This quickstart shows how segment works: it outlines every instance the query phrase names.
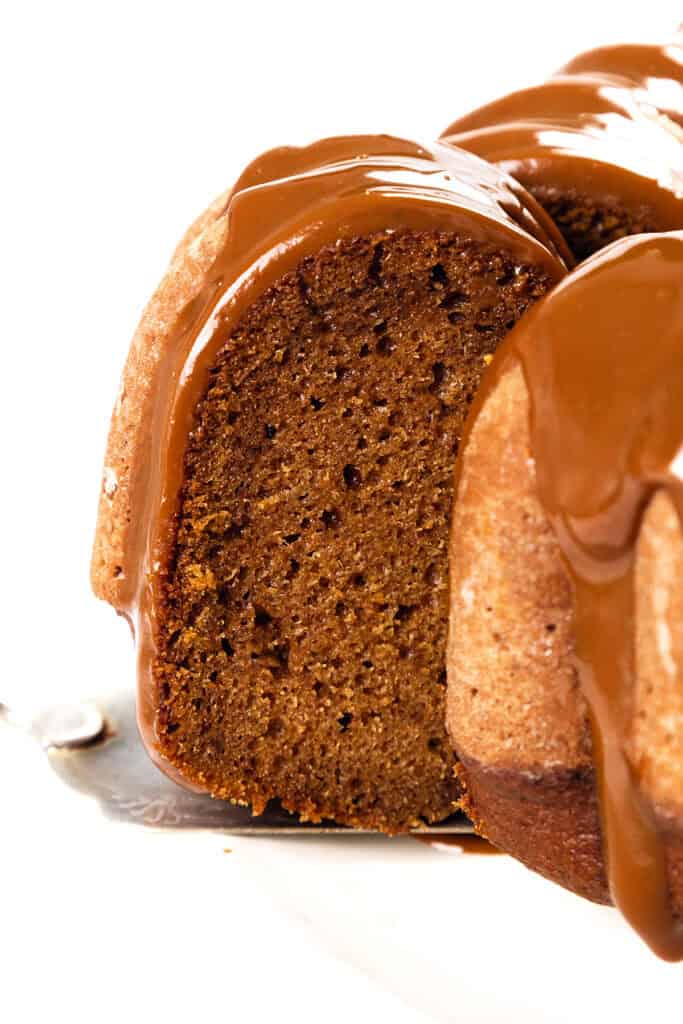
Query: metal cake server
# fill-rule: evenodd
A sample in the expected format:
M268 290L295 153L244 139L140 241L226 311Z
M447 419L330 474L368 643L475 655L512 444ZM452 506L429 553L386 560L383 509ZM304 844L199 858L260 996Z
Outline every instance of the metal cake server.
M91 703L54 705L32 714L24 714L0 702L0 722L16 727L31 735L47 754L51 767L65 784L99 802L102 812L110 819L161 829L188 830L209 830L250 835L357 834L361 830L353 830L328 822L315 825L299 822L297 818L277 806L270 807L261 816L252 816L248 809L187 791L158 771L147 756L137 730L134 695L129 692L120 692ZM419 834L433 836L472 833L472 825L461 813L442 823L419 830Z

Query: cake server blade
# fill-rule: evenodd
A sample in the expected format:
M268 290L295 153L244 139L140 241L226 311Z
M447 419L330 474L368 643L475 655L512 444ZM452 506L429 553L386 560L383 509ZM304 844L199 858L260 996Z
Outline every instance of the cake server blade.
M30 733L47 753L51 767L62 781L79 792L97 800L103 813L110 819L159 829L219 831L244 835L296 835L329 834L352 836L361 833L329 821L318 824L304 823L278 806L270 805L264 814L254 817L248 809L187 791L157 770L147 756L137 730L134 696L129 692L119 692L92 702L75 705L58 705L40 710L34 714L20 714L0 703L0 720ZM464 815L456 814L445 822L419 830L419 834L436 836L472 833L473 828Z

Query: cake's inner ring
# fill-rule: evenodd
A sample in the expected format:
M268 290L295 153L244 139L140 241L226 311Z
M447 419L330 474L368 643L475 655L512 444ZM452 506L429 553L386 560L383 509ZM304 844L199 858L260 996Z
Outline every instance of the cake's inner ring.
M495 250L450 235L403 233L357 239L338 244L305 261L252 307L216 361L186 454L174 562L170 567L160 619L159 658L154 672L159 690L158 730L162 754L218 796L248 800L258 809L272 796L299 812L392 831L448 816L457 795L450 745L445 732L445 651L448 601L447 548L454 462L464 419L491 351L547 283Z
M669 225L660 223L661 219L645 202L637 206L624 204L615 196L605 195L598 197L590 196L572 189L560 189L554 186L529 182L526 187L555 222L577 262L582 261L614 241L630 235L666 230Z

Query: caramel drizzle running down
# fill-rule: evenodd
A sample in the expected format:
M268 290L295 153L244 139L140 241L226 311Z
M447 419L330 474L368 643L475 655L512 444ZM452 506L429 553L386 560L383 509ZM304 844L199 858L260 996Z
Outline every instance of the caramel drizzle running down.
M153 670L156 653L157 613L170 560L186 443L193 426L196 407L208 385L210 368L246 310L267 289L309 255L344 238L403 230L448 232L504 249L521 262L543 268L553 283L564 275L565 244L546 214L520 186L497 169L466 153L439 143L424 145L388 136L351 136L323 140L307 147L274 149L253 162L238 180L220 217L226 219L225 240L198 296L184 310L153 381L155 402L149 426L149 439L131 501L134 512L123 572L126 583L118 608L134 626L138 660L138 719L143 741L157 766L183 785L193 788L159 752L156 733L157 696Z
M632 238L615 244L586 263L533 308L502 346L498 366L510 358L521 361L531 401L531 442L541 502L558 539L573 586L575 606L576 666L589 708L608 877L613 899L631 924L657 954L668 960L683 960L683 922L675 918L670 907L665 846L650 802L645 799L626 750L631 728L635 677L635 615L634 566L641 521L651 498L661 488L672 498L683 530L683 232Z

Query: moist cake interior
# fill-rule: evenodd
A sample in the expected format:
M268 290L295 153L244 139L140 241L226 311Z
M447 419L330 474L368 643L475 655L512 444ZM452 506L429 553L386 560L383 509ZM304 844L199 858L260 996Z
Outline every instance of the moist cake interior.
M168 565L158 620L158 655L154 669L159 711L156 725L162 755L217 796L250 803L258 813L272 797L307 819L331 818L346 824L395 832L449 816L458 797L453 753L445 729L445 655L448 608L447 550L454 467L464 420L491 353L523 311L549 287L542 274L492 246L448 233L383 233L344 241L307 259L252 305L215 361L187 448L172 559Z
M528 182L527 187L529 191L550 216L561 232L576 262L582 261L611 243L626 236L657 231L661 228L656 213L645 203L629 206L614 196L607 195L598 197L586 195L575 189L561 189L555 186Z

